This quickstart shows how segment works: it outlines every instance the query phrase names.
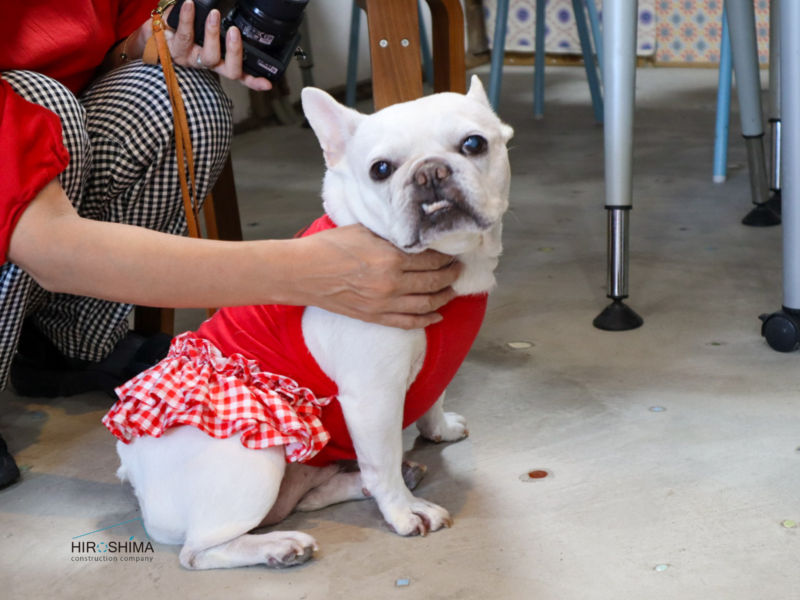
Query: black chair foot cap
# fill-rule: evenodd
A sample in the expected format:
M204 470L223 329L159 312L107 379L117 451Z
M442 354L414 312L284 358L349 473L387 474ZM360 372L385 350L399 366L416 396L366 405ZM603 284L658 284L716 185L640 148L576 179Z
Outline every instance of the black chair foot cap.
M596 328L607 331L626 331L635 329L643 325L643 319L632 309L620 300L615 300L608 306L594 319L593 324Z
M767 227L776 226L781 224L781 216L769 207L766 202L762 204L757 204L742 220L742 224L753 227Z
M782 199L781 190L774 190L773 194L770 198L766 203L766 206L775 212L777 215L782 216Z

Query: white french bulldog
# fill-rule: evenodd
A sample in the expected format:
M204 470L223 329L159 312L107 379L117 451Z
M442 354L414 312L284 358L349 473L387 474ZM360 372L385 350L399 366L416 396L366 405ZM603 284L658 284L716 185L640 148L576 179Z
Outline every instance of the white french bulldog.
M343 472L335 465L319 468L287 462L284 446L255 450L244 447L236 435L218 440L191 426L172 427L160 438L144 436L116 446L122 463L117 475L133 484L149 536L162 543L183 545L179 561L188 569L225 568L261 564L279 567L303 563L317 547L314 538L301 532L247 533L260 526L277 523L294 510L308 511L351 499L374 498L389 525L400 535L423 534L453 523L446 509L414 496L409 489L420 475L419 466L402 464L402 422L406 394L422 368L426 353L426 333L422 330L406 331L362 322L311 307L302 314L302 333L308 349L323 371L338 387L338 397L361 472ZM429 248L458 257L465 267L454 287L459 296L487 293L495 284L494 272L501 249L501 222L508 205L510 173L506 144L514 132L493 113L480 81L474 76L468 94L443 93L386 108L368 117L339 104L325 92L307 87L302 94L303 108L322 146L327 166L323 190L324 209L337 226L360 223L407 252L419 252ZM443 411L444 394L416 423L421 435L435 441L456 441L468 435L464 417Z

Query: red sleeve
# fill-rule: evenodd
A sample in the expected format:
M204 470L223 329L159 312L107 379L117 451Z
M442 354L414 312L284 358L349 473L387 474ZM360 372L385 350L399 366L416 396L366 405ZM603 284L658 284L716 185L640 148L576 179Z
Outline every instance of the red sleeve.
M14 92L9 83L0 78L0 161L0 264L5 262L11 236L18 221L29 204L47 184L64 170L69 162L69 154L63 145L61 122L56 114L38 105L28 102Z
M119 12L116 24L116 39L119 40L127 37L136 30L149 19L151 13L157 6L159 0L121 0L119 6Z

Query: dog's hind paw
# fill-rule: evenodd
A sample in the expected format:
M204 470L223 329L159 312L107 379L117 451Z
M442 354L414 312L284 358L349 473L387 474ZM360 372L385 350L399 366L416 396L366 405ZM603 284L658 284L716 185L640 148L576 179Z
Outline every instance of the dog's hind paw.
M225 543L197 548L197 546L184 546L180 555L181 564L187 569L198 570L241 567L262 564L275 568L283 568L298 565L309 560L318 546L314 538L304 533L295 531L277 531L264 534L244 534Z
M275 568L284 568L299 565L309 560L318 547L314 538L301 532L272 532L273 538L263 546L264 562L267 566Z

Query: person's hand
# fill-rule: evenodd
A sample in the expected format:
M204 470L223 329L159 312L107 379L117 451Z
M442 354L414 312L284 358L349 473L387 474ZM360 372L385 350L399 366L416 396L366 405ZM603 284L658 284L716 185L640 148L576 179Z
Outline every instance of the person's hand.
M210 12L205 24L204 46L195 45L194 23L195 7L191 0L187 0L180 8L179 23L176 32L165 27L165 35L172 59L176 64L191 68L207 68L226 78L237 81L254 90L265 91L272 88L271 82L265 78L258 78L243 72L242 68L243 56L243 49L240 30L235 27L228 28L225 40L226 51L224 61L221 55L220 42L221 14L216 8ZM165 23L168 14L175 7L170 7L163 16ZM144 27L150 27L149 21Z
M453 257L430 250L416 254L406 254L360 225L354 225L328 230L299 240L307 245L308 259L294 274L294 283L299 289L302 304L311 305L364 321L406 329L422 328L440 321L442 317L436 311L456 296L452 286L463 268Z

